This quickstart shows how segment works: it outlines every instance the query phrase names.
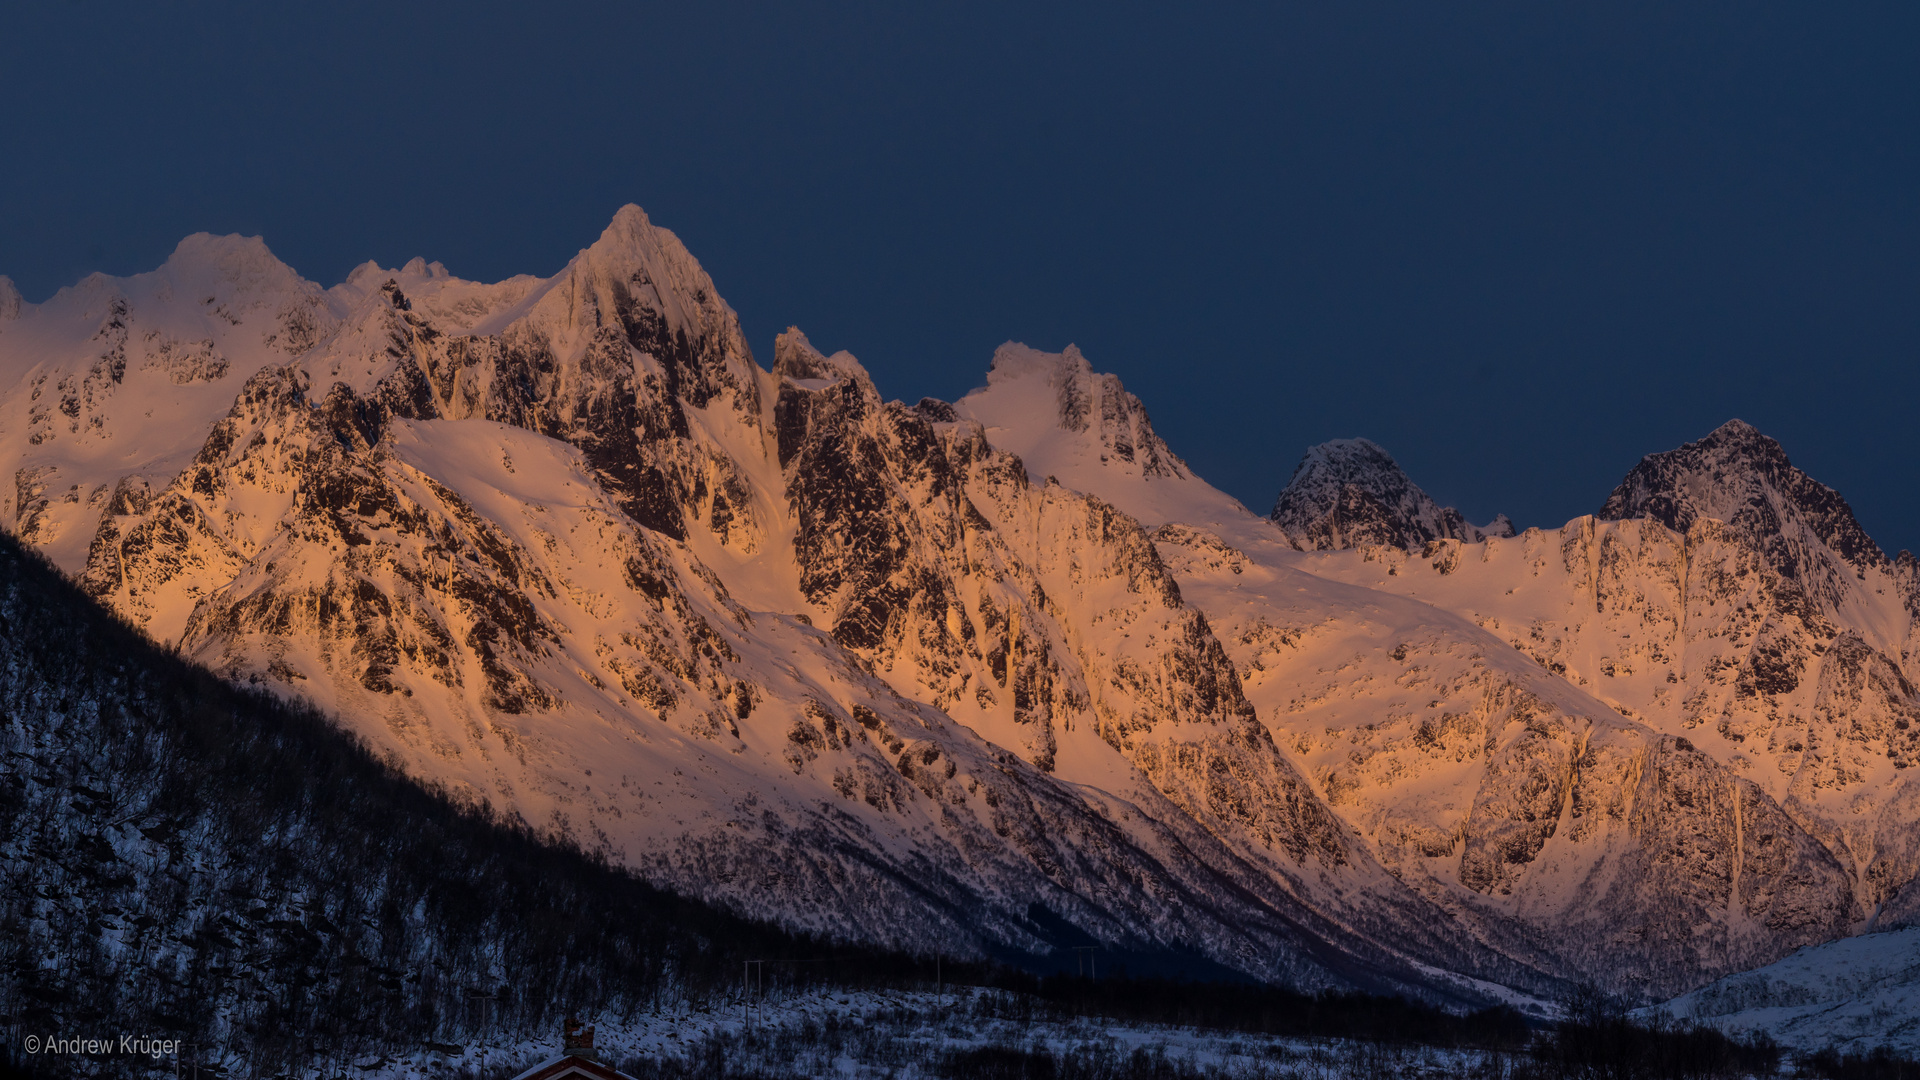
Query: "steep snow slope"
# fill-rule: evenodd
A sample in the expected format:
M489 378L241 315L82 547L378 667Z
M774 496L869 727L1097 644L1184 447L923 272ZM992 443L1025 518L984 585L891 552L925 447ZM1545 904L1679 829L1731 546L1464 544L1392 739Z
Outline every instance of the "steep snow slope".
M951 405L923 400L921 409L952 410L955 417L978 421L990 443L1021 458L1036 484L1050 477L1068 489L1093 493L1151 530L1172 521L1208 527L1250 518L1244 506L1194 475L1153 430L1143 404L1111 374L1099 374L1073 345L1055 355L1010 342L995 350L986 385Z
M1662 1008L1675 1017L1703 1021L1730 1032L1764 1031L1788 1046L1811 1050L1833 1046L1849 1053L1866 1053L1881 1046L1909 1056L1920 1054L1920 926L1897 931L1872 933L1802 949L1768 966L1724 978L1667 1002Z
M952 411L882 402L855 359L817 353L796 330L780 338L771 372L753 364L732 314L679 242L631 207L555 278L477 286L420 263L390 274L367 267L324 296L333 329L294 359L256 369L170 480L118 477L91 531L84 586L151 633L234 677L316 700L414 775L596 848L681 890L792 924L917 948L1045 950L1062 931L1137 951L1172 950L1303 985L1397 986L1429 982L1416 961L1542 987L1552 979L1464 937L1383 871L1328 810L1259 724L1205 618L1183 603L1142 527L1100 500L1040 482Z
M1528 537L1402 547L1448 522L1390 461L1347 478L1390 509L1391 545L1303 555L1285 533L1196 477L1153 432L1139 401L1077 354L1002 347L985 388L953 404L883 402L859 361L786 332L761 369L712 283L676 239L631 206L557 275L481 285L417 261L395 272L368 266L327 292L293 278L246 301L233 334L298 300L318 329L293 356L279 337L181 413L134 468L109 455L86 459L85 497L18 500L15 531L66 559L92 596L230 677L317 701L414 776L581 842L683 891L787 923L914 948L1039 951L1084 934L1118 949L1180 953L1299 985L1444 988L1482 979L1542 992L1577 977L1652 999L1844 932L1914 877L1891 833L1867 873L1824 816L1594 683L1559 655L1516 648L1475 597L1526 583L1495 578L1458 597L1427 589L1476 554L1499 553L1577 610L1584 549ZM21 374L0 412L33 424L34 393L101 362L100 421L1 443L29 491L60 446L103 438L126 401L88 321L67 292L0 325L0 370ZM125 329L200 318L163 272L83 286ZM1902 675L1864 653L1817 697L1834 716L1857 697L1899 732ZM1823 626L1869 609L1885 619L1860 640L1880 661L1909 624L1844 591ZM1912 563L1880 560L1857 580L1912 597ZM1714 580L1788 580L1764 551ZM1781 616L1805 620L1786 586L1764 585ZM266 259L256 240L202 242Z
M791 332L777 348L775 371L794 385L781 391L777 415L783 461L800 470L789 489L798 521L803 587L836 598L835 636L877 664L895 686L907 687L1063 779L1109 790L1128 790L1143 780L1255 868L1263 892L1276 882L1344 926L1359 928L1398 951L1503 967L1390 878L1351 841L1259 723L1205 618L1184 603L1142 526L1110 505L1048 481L1035 485L1018 459L987 445L982 428L935 403L883 406L850 356L822 357ZM856 465L862 461L892 461L898 487Z
M1483 614L1504 604L1550 603L1556 612L1593 610L1593 595L1564 578L1585 559L1583 542L1530 531L1525 537L1427 542L1420 557L1402 547L1414 534L1397 528L1384 544L1322 554L1298 554L1284 532L1191 489L1179 501L1211 519L1209 527L1167 523L1154 534L1186 601L1203 610L1235 663L1247 696L1280 745L1391 872L1510 953L1635 994L1667 994L1708 976L1764 963L1794 946L1842 935L1866 916L1853 860L1827 820L1805 813L1792 793L1752 772L1749 758L1687 738L1693 727L1651 727L1637 710L1555 657L1529 651ZM1029 471L1046 474L1089 460L1066 423L1035 410L1033 419L1062 429L1044 439L1027 434ZM1106 497L1149 503L1132 471L1081 468L1075 478ZM1868 790L1898 806L1883 819L1890 839L1910 816L1890 765ZM1657 649L1658 636L1623 622L1610 628L1609 644ZM1913 870L1888 862L1881 876L1898 888L1914 878ZM1467 576L1483 562L1515 568L1491 581ZM1899 689L1869 666L1858 685ZM1729 599L1694 591L1708 610L1725 610ZM1713 580L1749 580L1740 569L1721 567ZM1400 475L1384 455L1365 454L1375 467ZM1899 732L1896 699L1881 726Z
M0 299L0 371L0 475L12 479L11 499L0 497L0 522L44 551L70 573L84 568L94 525L118 485L169 482L200 448L209 427L231 404L240 385L259 368L298 355L330 332L339 315L322 291L279 262L257 238L196 236L184 239L161 269L122 280L95 274L41 304L23 304L9 282Z
M1830 854L1761 791L1682 739L1663 737L1558 678L1456 614L1424 603L1328 581L1301 569L1302 559L1277 543L1237 550L1198 530L1162 529L1162 549L1189 599L1208 613L1242 671L1249 699L1338 813L1368 838L1377 857L1411 887L1490 935L1518 934L1508 949L1536 948L1547 967L1581 973L1618 991L1655 995L1771 958L1787 947L1843 934L1855 915L1846 875Z
M1669 736L1694 743L1777 802L1845 866L1856 896L1853 919L1913 918L1918 899L1908 887L1920 870L1920 789L1909 770L1920 758L1920 695L1915 692L1915 594L1903 562L1888 560L1861 532L1840 497L1790 466L1776 444L1736 420L1699 442L1643 461L1608 502L1600 519L1580 518L1560 530L1478 545L1435 544L1420 556L1380 548L1318 556L1309 564L1317 574L1407 595L1462 613L1534 662Z

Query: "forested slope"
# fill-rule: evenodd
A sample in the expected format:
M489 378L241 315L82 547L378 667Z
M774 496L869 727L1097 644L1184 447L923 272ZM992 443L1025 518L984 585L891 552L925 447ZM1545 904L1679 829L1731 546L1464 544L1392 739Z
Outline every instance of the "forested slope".
M511 1031L555 1028L564 1009L615 1014L720 992L744 955L778 955L801 945L786 935L659 892L625 873L448 800L400 776L321 715L229 684L179 659L106 613L12 537L0 541L0 923L0 1023L26 1034L123 1033L182 1039L201 1061L225 1060L243 1074L266 1075L428 1040L459 1042L480 1022ZM42 1057L27 1063L38 1070L80 1064Z

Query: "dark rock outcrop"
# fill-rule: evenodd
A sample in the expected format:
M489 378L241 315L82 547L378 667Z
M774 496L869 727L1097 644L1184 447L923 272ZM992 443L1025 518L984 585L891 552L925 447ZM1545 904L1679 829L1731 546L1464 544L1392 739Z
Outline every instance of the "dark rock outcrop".
M1268 517L1302 550L1333 550L1383 544L1418 551L1431 542L1447 538L1476 543L1488 536L1512 536L1514 527L1503 515L1484 528L1469 524L1456 509L1440 506L1412 481L1385 450L1365 438L1335 440L1310 449L1295 470Z

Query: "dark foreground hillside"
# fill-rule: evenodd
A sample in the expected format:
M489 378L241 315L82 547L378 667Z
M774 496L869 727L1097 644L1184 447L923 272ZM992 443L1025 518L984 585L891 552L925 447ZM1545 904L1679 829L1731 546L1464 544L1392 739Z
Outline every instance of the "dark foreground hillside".
M20 1054L20 1038L106 1033L179 1040L201 1061L222 1061L240 1073L329 1072L357 1055L434 1040L459 1042L478 1025L524 1031L553 1029L567 1009L616 1016L671 1001L708 998L739 979L741 956L820 955L822 948L657 891L624 873L423 789L373 758L320 714L232 686L183 661L105 613L38 558L0 534L0 1009L9 1040L0 1058ZM42 1055L21 1063L41 1071L94 1067L137 1072L144 1059L114 1055L88 1065ZM885 971L890 961L871 957L860 968Z

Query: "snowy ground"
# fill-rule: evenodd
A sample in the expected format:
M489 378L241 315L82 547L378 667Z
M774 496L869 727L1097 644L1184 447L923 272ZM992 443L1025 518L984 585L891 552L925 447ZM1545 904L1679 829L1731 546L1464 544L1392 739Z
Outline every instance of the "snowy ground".
M1764 1030L1785 1045L1809 1050L1829 1045L1858 1054L1883 1046L1906 1055L1920 1055L1920 926L1890 932L1866 934L1799 950L1769 966L1729 976L1662 1005L1678 1019L1695 1019L1733 1033Z
M1061 1020L1017 1017L1018 999L965 990L944 996L899 992L806 992L760 1004L749 1022L740 1009L637 1017L627 1022L597 1021L596 1044L605 1062L645 1073L645 1064L681 1064L684 1075L718 1075L724 1070L772 1076L915 1079L953 1074L940 1066L954 1054L984 1048L1043 1051L1116 1067L1141 1054L1166 1060L1172 1075L1232 1078L1424 1078L1506 1076L1511 1063L1475 1053L1327 1040L1282 1039L1236 1032L1131 1024L1087 1019ZM552 1039L519 1040L419 1052L409 1057L356 1061L351 1073L373 1080L422 1080L452 1076L509 1077L559 1053L557 1032Z

